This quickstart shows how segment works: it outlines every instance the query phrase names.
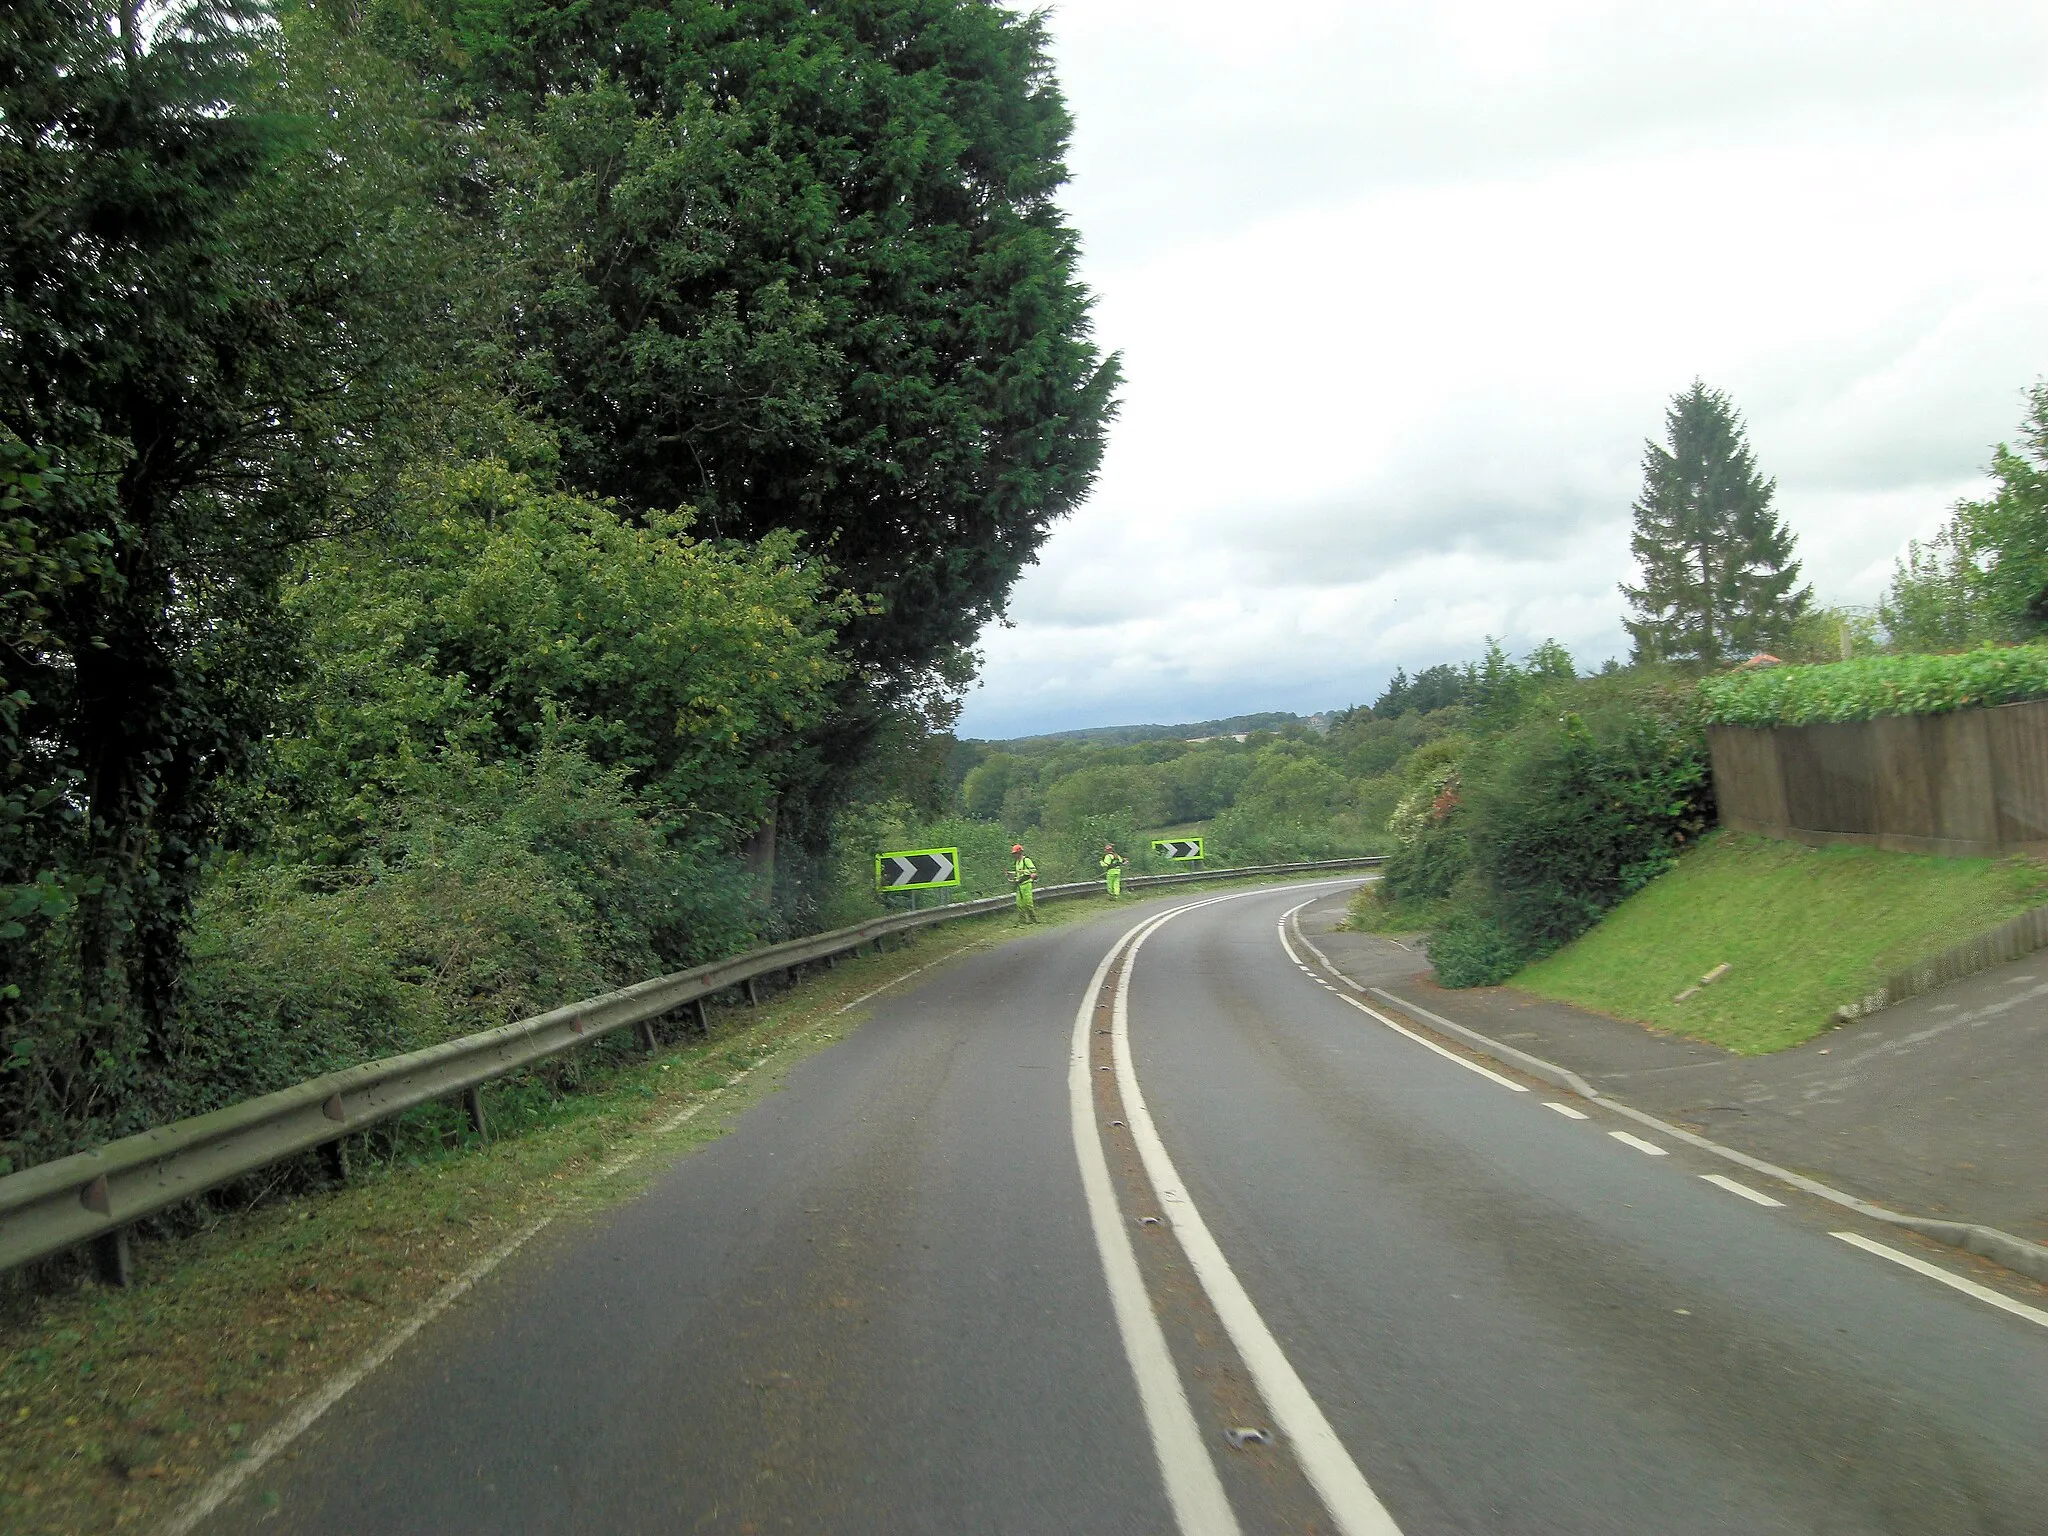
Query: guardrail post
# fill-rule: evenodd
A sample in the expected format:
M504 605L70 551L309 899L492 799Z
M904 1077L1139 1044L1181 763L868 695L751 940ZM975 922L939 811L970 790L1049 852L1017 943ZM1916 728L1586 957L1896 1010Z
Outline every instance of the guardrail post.
M322 1145L320 1151L330 1177L335 1182L345 1184L349 1178L349 1167L345 1138L338 1138Z
M759 1005L759 998L755 978L749 977L744 980L743 986L747 1002L750 1007Z
M470 1124L480 1141L488 1142L490 1138L481 1084L465 1089L463 1100Z
M639 1037L644 1048L651 1054L659 1050L662 1043L652 1018L641 1020L637 1027Z
M708 1037L709 1030L708 1019L708 1008L705 999L700 997L688 1005L693 1019L694 1032L701 1037Z
M96 1238L92 1241L92 1252L96 1271L101 1282L109 1286L125 1288L132 1283L132 1257L128 1228L124 1226Z

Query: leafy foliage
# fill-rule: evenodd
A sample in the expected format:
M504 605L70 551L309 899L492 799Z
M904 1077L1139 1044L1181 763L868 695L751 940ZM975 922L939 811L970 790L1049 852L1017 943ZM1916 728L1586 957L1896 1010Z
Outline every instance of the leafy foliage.
M1422 669L1412 680L1404 669L1399 669L1373 704L1372 711L1375 716L1392 718L1410 712L1425 714L1464 701L1464 671L1453 664L1445 663Z
M1096 350L1058 190L1067 125L1039 21L971 0L841 6L385 3L267 8L257 0L30 0L0 24L0 728L0 1156L46 1156L193 1107L737 947L821 911L812 848L780 913L735 850L778 817L810 834L848 793L944 808L951 711L972 665L964 648L1046 532L1093 479L1117 376Z
M656 814L731 842L760 819L775 792L782 746L821 717L843 665L833 651L834 632L856 605L825 594L824 572L796 558L794 535L778 534L749 547L700 542L684 513L627 521L615 507L540 487L496 463L473 463L419 481L376 537L333 544L312 556L292 591L292 607L308 629L313 667L298 698L306 734L282 746L276 783L298 808L340 793L352 800L318 810L345 848L349 826L366 824L412 760L452 742L491 761L520 756L544 738L577 745L595 763L620 770Z
M1708 723L1760 727L1860 720L1892 715L1933 714L2048 697L2048 646L1987 646L1959 654L1871 656L1832 664L1761 669L1708 680L1700 686Z
M1430 931L1425 948L1439 983L1449 989L1493 985L1506 981L1527 962L1527 952L1496 922L1469 908L1452 909Z
M1048 62L1044 20L973 0L869 0L821 8L758 0L708 7L691 0L529 0L513 7L388 0L368 7L367 30L476 114L528 120L554 163L554 186L512 221L535 272L526 379L562 434L569 465L590 488L640 508L698 505L714 535L757 538L774 529L801 529L851 590L883 599L846 636L861 666L898 678L927 669L971 642L1054 522L1088 490L1100 457L1118 372L1089 342L1089 297L1075 277L1076 241L1055 203L1070 122Z
M1605 912L1666 869L1713 824L1711 780L1698 722L1686 712L1668 712L1653 698L1594 727L1576 713L1532 724L1502 740L1485 773L1474 776L1471 794L1473 859L1491 894L1491 908L1504 932L1525 957L1547 954L1587 929Z
M1383 881L1359 902L1354 919L1360 927L1427 926L1439 980L1449 986L1492 984L1569 941L1666 868L1713 823L1711 783L1698 707L1688 689L1670 687L1652 671L1567 681L1561 672L1547 681L1505 661L1496 667L1492 707L1468 716L1472 732L1444 736L1410 754L1403 767L1407 786L1388 823L1397 845L1383 868Z
M1620 588L1636 616L1625 621L1639 661L1696 660L1710 666L1784 642L1811 598L1811 588L1797 588L1799 563L1791 558L1794 541L1771 506L1776 486L1758 471L1741 422L1727 396L1697 381L1671 401L1666 420L1668 447L1645 443L1643 491L1634 506L1633 552L1642 569L1642 585Z
M2000 443L1990 468L1996 487L1988 500L1959 502L1949 523L1928 544L1913 543L1896 570L1880 614L1895 643L1910 650L1956 650L1977 641L2026 639L2048 628L2048 383L2033 386L2018 448Z
M277 586L295 546L333 524L344 489L368 501L404 432L383 429L419 374L401 337L429 334L391 279L393 253L359 225L314 216L334 201L285 190L313 162L337 197L363 179L332 164L319 119L293 120L276 76L280 37L260 8L243 0L197 0L165 7L38 0L0 16L0 369L10 382L0 402L12 585L0 641L0 695L6 696L6 925L0 928L0 963L19 995L0 1005L9 1061L62 1061L39 1084L86 1120L165 1066L175 1021L186 918L222 820L222 786L251 767L294 653Z

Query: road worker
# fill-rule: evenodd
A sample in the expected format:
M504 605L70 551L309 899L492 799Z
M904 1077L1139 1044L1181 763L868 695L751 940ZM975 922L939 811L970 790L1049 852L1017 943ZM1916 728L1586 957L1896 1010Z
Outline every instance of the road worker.
M1018 920L1023 923L1036 923L1034 888L1037 872L1035 864L1025 852L1023 845L1017 843L1011 850L1014 859L1011 877L1017 893Z
M1105 879L1107 894L1114 899L1120 897L1122 872L1128 860L1116 851L1113 843L1105 843L1104 852L1099 864Z

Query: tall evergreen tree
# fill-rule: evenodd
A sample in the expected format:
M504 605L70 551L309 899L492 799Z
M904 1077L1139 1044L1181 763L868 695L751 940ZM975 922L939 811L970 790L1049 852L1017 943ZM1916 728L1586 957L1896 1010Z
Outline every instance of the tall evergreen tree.
M1697 380L1667 408L1667 447L1646 441L1643 491L1634 506L1632 550L1642 570L1641 586L1621 586L1635 617L1625 618L1637 661L1688 660L1713 665L1785 642L1811 600L1811 587L1795 587L1801 566L1792 557L1794 539L1771 506L1776 484L1759 473L1739 415L1726 395Z

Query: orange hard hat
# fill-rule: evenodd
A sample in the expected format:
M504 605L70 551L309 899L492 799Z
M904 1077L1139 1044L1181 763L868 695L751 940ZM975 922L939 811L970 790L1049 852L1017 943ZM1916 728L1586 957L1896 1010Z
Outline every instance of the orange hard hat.
M1012 847L1011 851L1014 853L1022 853L1024 850L1023 845L1017 844Z

